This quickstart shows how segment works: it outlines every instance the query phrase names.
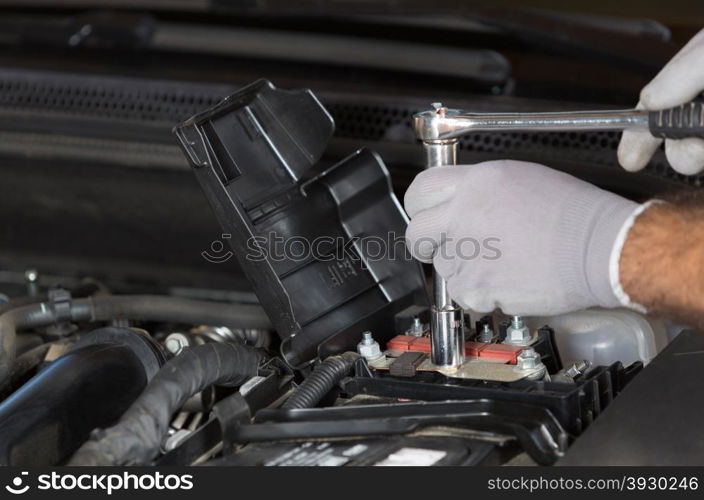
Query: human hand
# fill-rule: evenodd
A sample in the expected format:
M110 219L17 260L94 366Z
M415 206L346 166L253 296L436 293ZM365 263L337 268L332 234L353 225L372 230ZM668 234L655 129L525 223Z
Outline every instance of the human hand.
M619 294L618 259L625 235L639 208L637 204L564 173L533 163L504 160L486 162L474 165L434 167L419 174L405 193L405 208L411 220L406 233L408 246L413 256L425 263L432 262L437 272L448 281L448 292L460 305L478 312L489 312L499 307L506 314L535 315L552 315L594 306L614 307L627 304L627 295Z

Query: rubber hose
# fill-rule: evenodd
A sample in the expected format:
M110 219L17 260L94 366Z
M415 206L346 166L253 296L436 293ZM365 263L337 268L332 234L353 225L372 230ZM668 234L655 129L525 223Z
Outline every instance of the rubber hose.
M112 343L90 345L71 351L53 362L3 402L0 406L0 465L27 466L57 465L67 460L89 437L94 428L112 425L131 405L147 385L148 379L142 359L130 346ZM127 335L138 336L134 332L127 330Z
M52 346L68 345L74 342L79 338L78 335L72 335L71 337L39 345L25 352L16 358L5 380L0 382L0 400L4 399L26 382L28 381L37 369L43 362L49 350Z
M12 309L48 300L47 294L43 293L43 294L36 296L26 296L14 298L8 302L0 304L0 314Z
M12 298L6 303L0 303L0 314L1 314L11 309L47 301L49 300L47 293L42 293L34 296L24 296ZM99 285L91 282L87 282L70 289L71 295L75 298L82 298L92 296L102 291Z
M317 405L327 393L349 373L359 356L356 352L346 352L345 353L326 358L301 384L294 393L285 402L282 406L283 409L290 409L311 408Z
M81 321L106 321L114 319L122 319L215 325L242 328L270 329L272 324L260 306L212 302L165 296L137 295L128 296L100 296L71 300L69 317L61 318L55 309L54 304L45 302L11 309L0 315L0 381L5 380L14 359L16 334L17 330L48 326L60 320Z
M241 344L225 343L209 343L187 349L164 365L144 391L125 413L117 424L107 429L95 432L92 438L81 446L71 459L68 465L92 466L146 464L159 453L161 440L166 433L173 414L192 396L212 385L240 385L250 378L257 375L259 366L264 357L261 351Z

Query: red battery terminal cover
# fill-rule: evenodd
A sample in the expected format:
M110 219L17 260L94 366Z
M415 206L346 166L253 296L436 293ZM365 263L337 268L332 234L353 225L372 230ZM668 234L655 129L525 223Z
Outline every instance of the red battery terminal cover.
M466 342L465 352L466 356L495 361L502 361L509 364L516 364L518 355L523 349L523 347L504 344L473 342ZM405 335L399 335L390 340L386 346L388 350L407 352L417 352L430 353L431 348L429 337L417 337Z

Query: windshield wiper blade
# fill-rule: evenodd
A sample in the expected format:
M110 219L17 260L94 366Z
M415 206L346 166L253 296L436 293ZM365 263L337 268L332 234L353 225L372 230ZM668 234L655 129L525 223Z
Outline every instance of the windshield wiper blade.
M325 18L345 16L358 22L366 16L403 15L423 17L449 16L455 20L448 25L456 25L457 18L474 21L530 44L570 53L596 54L650 68L659 68L677 51L670 39L669 30L661 23L645 19L618 19L613 17L506 6L495 6L486 1L460 0L438 0L431 2L424 0L272 0L261 2L233 0L142 0L139 6L141 10L151 11L212 13L225 16L249 15L279 17L316 17ZM124 2L119 0L0 0L0 6L26 7L28 5L61 8L124 8ZM423 32L418 32L418 39L423 40Z
M436 45L360 37L233 27L220 27L179 24L160 23L155 30L153 47L157 49L197 52L252 58L262 58L304 63L351 66L388 71L395 71L458 78L464 78L488 84L504 84L511 75L511 64L499 53L491 50L462 48L452 48Z

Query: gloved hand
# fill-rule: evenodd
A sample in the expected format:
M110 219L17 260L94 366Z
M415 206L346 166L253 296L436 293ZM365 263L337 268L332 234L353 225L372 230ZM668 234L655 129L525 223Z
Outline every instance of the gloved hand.
M674 107L692 100L704 90L704 30L702 30L676 55L640 93L639 109L658 110ZM645 131L625 131L618 148L619 163L628 171L636 171L644 168L662 142ZM666 139L665 145L666 155L669 163L678 172L689 175L698 173L704 169L704 140L692 138L677 140Z
M406 233L407 244L413 256L425 263L432 262L437 272L448 281L448 290L453 299L463 307L484 313L499 308L506 314L535 315L553 315L595 306L614 307L632 304L620 287L618 275L618 259L629 228L644 207L566 174L537 164L508 160L486 162L474 165L433 167L418 175L405 194L405 208L411 220Z

